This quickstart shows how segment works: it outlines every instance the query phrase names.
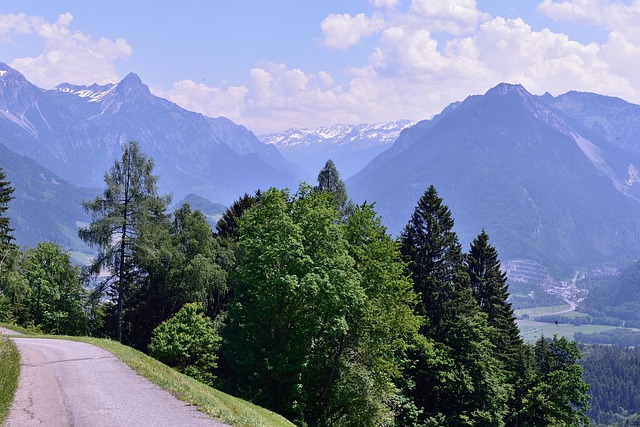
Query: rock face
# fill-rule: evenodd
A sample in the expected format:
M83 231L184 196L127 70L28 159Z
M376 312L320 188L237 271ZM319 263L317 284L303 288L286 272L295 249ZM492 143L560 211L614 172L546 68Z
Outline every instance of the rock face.
M377 209L392 233L398 234L407 222L419 197L433 183L452 211L461 241L466 246L484 227L504 260L523 258L535 260L557 272L565 272L583 264L629 260L640 254L640 184L638 180L639 158L608 143L602 134L588 128L542 99L531 95L520 85L501 84L481 96L471 96L463 102L450 106L432 120L419 123L403 132L393 146L347 182L349 195L357 201L376 202Z

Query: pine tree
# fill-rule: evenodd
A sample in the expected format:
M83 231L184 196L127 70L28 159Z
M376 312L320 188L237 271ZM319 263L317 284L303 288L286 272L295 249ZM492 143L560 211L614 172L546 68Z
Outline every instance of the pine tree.
M319 191L329 192L333 193L338 207L338 210L342 212L348 207L348 198L344 181L340 177L340 175L333 161L329 158L319 173L317 179L318 184L315 188Z
M420 199L409 222L401 235L401 251L409 265L414 284L414 289L420 298L418 312L427 318L427 324L423 328L434 340L443 341L447 339L447 319L452 319L461 301L468 306L470 301L465 301L464 289L467 288L468 278L464 264L464 256L456 234L453 230L454 222L448 207L442 203L434 186L430 186Z
M444 205L435 188L431 185L420 199L401 237L402 252L409 264L415 291L419 296L418 312L425 320L421 332L427 340L434 340L438 363L433 362L434 355L413 354L414 359L405 373L416 386L406 391L418 408L423 411L422 422L459 426L468 425L502 426L506 414L507 388L503 385L504 375L500 362L495 359L493 346L490 341L492 333L471 292L462 248L453 229L454 222L448 207Z
M502 272L496 249L489 244L489 235L483 230L474 240L471 244L470 250L466 257L467 272L470 278L470 286L481 310L487 314L488 324L498 332L498 336L494 341L497 356L504 362L507 369L513 371L517 363L518 355L523 344L511 305L508 301L509 294L506 274Z
M121 160L116 162L105 176L106 188L102 196L98 196L92 201L84 201L84 208L92 214L92 223L79 231L80 238L87 243L98 247L99 251L90 268L91 272L95 274L106 268L112 273L103 284L110 286L116 301L115 326L115 338L122 342L123 311L127 290L133 285L136 268L134 264L133 254L138 238L144 227L157 220L157 216L163 214L171 198L158 196L156 187L157 177L153 175L153 160L141 152L137 142L131 141L124 145Z
M261 196L260 189L253 196L246 193L232 204L226 211L216 225L216 234L225 239L238 239L238 220L247 209L259 203Z
M508 300L509 295L506 275L501 269L500 263L496 249L489 244L489 236L484 230L471 243L470 250L466 257L467 272L470 278L470 286L473 294L480 308L487 316L488 324L495 332L492 342L495 346L494 356L502 362L506 372L508 383L513 387L513 391L508 402L509 408L509 414L507 418L507 425L517 426L521 424L519 417L529 382L527 378L531 377L531 361L527 354L528 350L521 338L512 307Z
M405 391L423 413L421 421L452 426L472 425L503 426L509 387L504 387L504 373L494 355L494 348L490 341L492 333L471 292L463 254L456 234L453 230L454 222L448 207L444 204L432 185L420 199L409 222L401 236L402 252L409 264L415 291L419 296L418 313L424 316L425 321L421 331L425 338L434 341L439 362L435 365L429 358L434 355L413 354L414 359L405 373L416 386Z
M10 222L9 218L5 216L5 213L8 209L8 203L14 198L13 195L14 189L11 185L11 183L7 180L5 172L0 167L0 252L3 252L11 246L14 239L12 233L14 229L10 227Z

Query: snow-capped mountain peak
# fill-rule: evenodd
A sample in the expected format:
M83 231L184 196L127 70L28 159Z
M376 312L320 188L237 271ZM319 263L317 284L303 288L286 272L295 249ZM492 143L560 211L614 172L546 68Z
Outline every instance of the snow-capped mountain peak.
M329 145L338 145L354 144L362 146L372 146L389 144L393 142L404 128L411 126L414 122L407 120L394 121L374 124L361 124L355 125L339 124L315 129L293 128L280 133L275 133L257 136L264 143L274 145L280 149L287 149L303 147L320 144Z

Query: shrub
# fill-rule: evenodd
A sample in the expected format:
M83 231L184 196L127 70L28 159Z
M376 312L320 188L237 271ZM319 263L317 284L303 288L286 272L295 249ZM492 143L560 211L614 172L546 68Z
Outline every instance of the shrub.
M213 373L217 366L216 362L221 340L213 321L203 313L202 304L188 303L183 306L173 317L160 324L153 332L149 348L151 356L164 363L204 383L211 384L215 377Z

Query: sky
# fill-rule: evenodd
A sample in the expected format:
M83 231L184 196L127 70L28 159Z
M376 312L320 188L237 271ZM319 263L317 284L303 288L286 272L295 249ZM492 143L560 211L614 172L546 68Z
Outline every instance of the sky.
M449 104L486 91L501 82L521 84L531 93L559 95L571 90L600 93L640 104L640 0L615 1L601 0L405 0L245 0L121 1L98 2L81 0L0 0L0 60L16 69L35 85L49 90L62 82L82 85L116 83L132 71L156 94L185 108L213 117L224 116L260 135L292 128L314 128L336 124L376 123L402 119L418 120L434 116Z

